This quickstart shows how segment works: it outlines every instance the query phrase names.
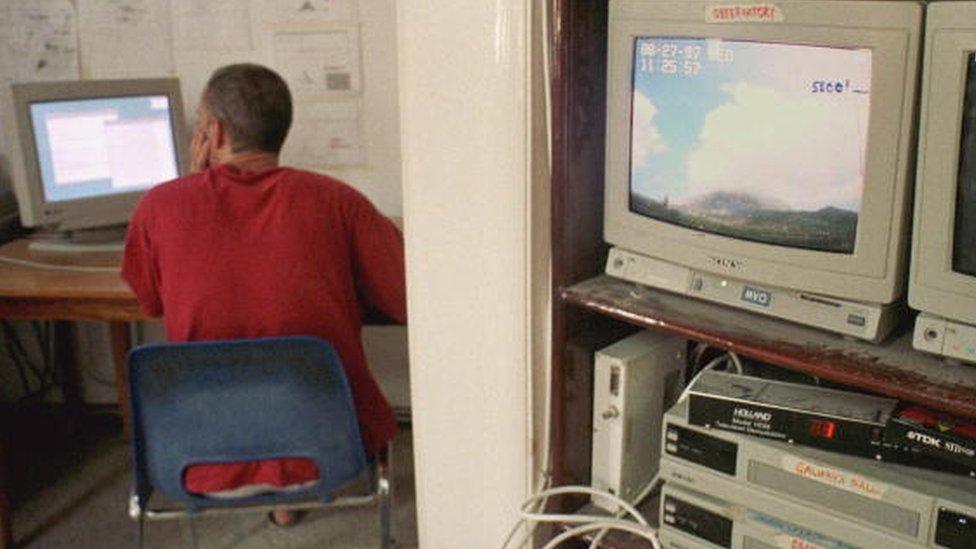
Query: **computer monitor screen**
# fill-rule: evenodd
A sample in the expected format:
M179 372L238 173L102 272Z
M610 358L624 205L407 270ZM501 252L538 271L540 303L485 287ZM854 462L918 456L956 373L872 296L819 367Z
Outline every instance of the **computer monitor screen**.
M715 234L769 244L847 254L854 253L864 183L872 72L872 51L868 48L832 47L724 39L637 36L634 41L631 108L630 211L657 220Z
M145 95L31 102L29 110L37 161L45 202L58 202L145 190L154 185L178 177L179 168L170 98L165 95Z
M976 54L969 54L968 73L964 102L960 150L960 161L956 207L953 261L953 269L957 272L976 277L976 212Z

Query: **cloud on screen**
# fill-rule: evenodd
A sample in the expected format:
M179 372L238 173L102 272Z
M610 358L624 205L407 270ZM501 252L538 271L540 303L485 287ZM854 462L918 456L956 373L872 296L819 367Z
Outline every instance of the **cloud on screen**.
M743 82L725 84L722 89L729 94L730 100L708 113L699 137L699 146L688 153L687 170L689 195L702 195L717 191L747 192L759 197L768 197L798 210L816 210L830 205L858 211L862 189L864 136L867 130L866 103L800 92L789 94Z
M654 121L658 109L642 91L636 90L633 97L633 112L632 153L631 164L634 169L646 166L648 157L653 154L660 154L668 151L668 146Z

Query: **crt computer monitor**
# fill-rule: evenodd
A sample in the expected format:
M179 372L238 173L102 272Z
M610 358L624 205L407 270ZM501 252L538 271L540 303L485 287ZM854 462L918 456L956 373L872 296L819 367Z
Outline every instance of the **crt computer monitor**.
M917 2L790 0L765 4L726 4L705 0L618 0L610 4L608 52L607 132L604 233L609 244L681 267L794 291L875 304L890 304L902 295L907 241L907 208L912 159L914 100L922 9Z
M909 304L923 313L916 322L915 347L976 362L976 2L941 2L928 5L921 107L912 263L909 287Z
M142 194L152 186L182 175L185 165L186 135L182 101L178 79L151 79L53 82L13 84L6 106L8 120L13 119L8 137L12 182L18 201L22 225L63 232L125 225Z

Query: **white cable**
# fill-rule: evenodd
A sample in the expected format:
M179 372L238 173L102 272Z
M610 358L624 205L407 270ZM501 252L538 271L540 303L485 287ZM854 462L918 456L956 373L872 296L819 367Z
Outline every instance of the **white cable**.
M657 536L656 530L650 527L639 525L629 521L619 520L604 520L606 521L595 522L572 528L551 539L542 549L555 549L559 544L576 536L589 532L606 528L610 529L626 531L648 540L655 549L662 549Z
M597 495L615 501L622 509L621 514L630 513L638 524L649 527L647 520L636 508L617 496L608 492L590 487L569 485L545 489L525 499L520 507L521 518L510 531L501 547L505 549L509 544L515 533L526 522L534 522L533 528L527 534L515 547L523 547L526 542L530 540L539 522L588 523L607 521L607 516L568 514L554 514L538 513L544 506L549 497L554 495L583 493L591 495ZM541 500L540 504L535 506L531 511L529 509L535 500Z
M546 122L546 129L548 160L551 174L552 164L552 116L551 109L552 101L550 56L551 58L551 53L549 49L552 42L550 39L550 1L544 0L541 17L543 38L542 44L543 68L544 109Z
M645 486L643 490L632 500L632 504L636 507L648 496L652 493L654 489L660 482L660 472L657 472ZM603 529L595 536L588 549L597 549L602 539L606 536L610 529ZM623 517L624 514L623 510L618 510L614 515L615 520Z
M516 533L527 521L524 517L518 520L512 528L500 548L505 549L511 541ZM539 523L535 523L526 534L514 547L523 547L525 543L531 539ZM544 509L549 498L547 496L542 498L538 505L534 508L533 512L538 512ZM542 488L544 490L548 489L552 478L547 475Z
M545 117L546 151L547 170L551 173L552 169L552 108L550 35L550 4L548 0L544 0L541 4L541 40L542 66L543 106ZM545 463L542 470L543 479L542 490L537 496L549 489L551 481L550 467L552 462L551 449L551 377L551 362L547 360L545 372L544 415L542 440L543 456ZM506 548L520 528L524 526L528 520L524 515L526 511L524 502L522 508L523 516L513 526L501 547ZM522 547L527 542L531 540L538 526L538 521L534 521L533 525L515 547ZM549 496L545 494L530 513L534 515L545 509ZM551 271L551 261L549 266Z
M80 272L103 272L120 273L119 267L107 267L85 266L63 265L39 262L4 256L0 256L0 262L3 262L15 265L46 270L54 270Z
M613 501L625 509L627 513L631 514L637 522L643 525L648 525L647 521L640 512L629 503L621 498L608 492L587 486L570 485L568 486L561 486L544 490L526 499L523 503L521 508L524 514L528 512L527 507L535 500L548 496L573 493L582 493L603 497ZM599 520L603 520L607 517L594 517ZM565 515L568 516L578 516L576 515Z
M736 367L736 373L740 375L744 375L744 369L743 364L740 358L735 352L729 351L727 354L728 357Z
M699 371L685 387L681 394L678 396L677 402L683 402L687 397L691 389L695 384L700 376L705 372L714 369L719 364L727 358L723 355L711 361Z

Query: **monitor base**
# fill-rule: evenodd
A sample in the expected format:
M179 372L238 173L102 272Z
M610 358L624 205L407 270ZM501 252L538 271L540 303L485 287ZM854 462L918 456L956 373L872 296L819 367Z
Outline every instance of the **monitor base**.
M68 232L39 232L34 235L28 247L29 253L70 255L75 254L108 253L121 253L124 248L126 226L121 225L107 228L90 229Z
M960 323L923 312L916 318L913 341L913 347L918 350L944 356L951 361L962 361L976 364L976 326Z
M857 302L790 289L753 283L696 270L614 247L609 254L605 271L607 275L677 293L795 322L863 340L878 342L888 336L898 322L900 309L894 305Z

